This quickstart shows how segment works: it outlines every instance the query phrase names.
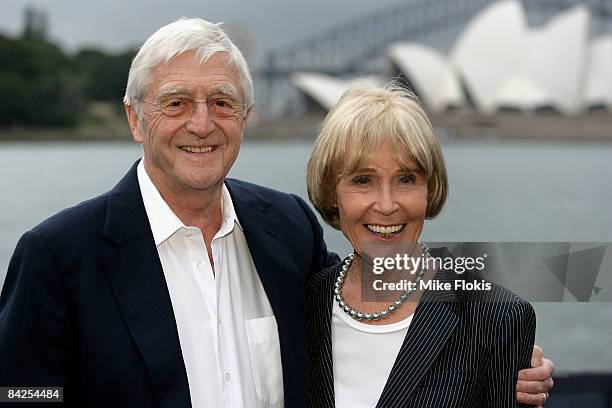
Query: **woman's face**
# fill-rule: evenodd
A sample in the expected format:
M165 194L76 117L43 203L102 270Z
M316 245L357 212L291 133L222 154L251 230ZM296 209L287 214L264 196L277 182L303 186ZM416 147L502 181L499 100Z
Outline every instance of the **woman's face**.
M414 243L420 235L424 222L427 205L427 181L419 171L415 162L409 161L410 169L403 168L396 161L388 145L384 144L378 150L372 160L354 173L341 177L336 187L336 199L334 203L338 207L341 230L350 242L357 253L361 254L363 250L384 244L395 244L399 247L403 244Z

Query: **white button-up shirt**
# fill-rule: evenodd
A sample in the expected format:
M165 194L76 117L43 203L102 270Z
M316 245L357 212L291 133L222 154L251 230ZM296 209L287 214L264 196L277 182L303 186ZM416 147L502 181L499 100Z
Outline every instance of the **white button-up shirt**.
M138 181L171 299L188 380L193 407L242 407L283 407L283 387L279 340L276 320L256 270L227 188L223 186L221 204L223 221L220 228L213 238L211 246L215 269L214 274L201 230L197 227L185 226L163 199L146 172L142 160L137 167Z

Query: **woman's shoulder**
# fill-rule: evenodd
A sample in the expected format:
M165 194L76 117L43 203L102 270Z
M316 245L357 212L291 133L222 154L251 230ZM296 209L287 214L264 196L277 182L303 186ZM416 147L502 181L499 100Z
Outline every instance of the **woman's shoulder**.
M494 283L467 273L462 280L465 284L464 289L459 291L462 302L469 313L478 314L480 319L484 318L483 323L496 325L508 319L520 321L535 322L535 312L531 304L510 290ZM480 285L480 290L473 290L478 285Z
M325 284L332 280L336 278L337 274L341 268L344 261L341 261L322 269L316 272L310 276L307 282L306 287L307 291L313 291L326 286Z
M464 305L464 309L478 314L480 318L488 316L492 319L499 319L506 315L515 311L525 312L527 314L532 314L533 308L530 303L526 301L512 291L501 286L485 278L479 274L471 271L467 271L458 274L455 270L442 268L438 273L436 277L443 281L451 283L452 291L452 295L447 297L453 301L458 301ZM430 251L434 256L443 257L448 257L453 255L445 248L435 248Z

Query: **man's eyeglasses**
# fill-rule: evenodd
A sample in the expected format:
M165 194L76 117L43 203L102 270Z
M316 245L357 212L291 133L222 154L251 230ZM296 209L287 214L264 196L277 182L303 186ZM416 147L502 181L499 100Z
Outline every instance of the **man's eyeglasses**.
M143 99L138 99L141 101L156 108L166 116L175 118L186 116L195 113L197 104L206 104L209 114L220 119L237 119L242 115L246 105L226 96L213 96L205 100L197 101L187 97L174 97L165 99L159 102L155 102L147 101Z

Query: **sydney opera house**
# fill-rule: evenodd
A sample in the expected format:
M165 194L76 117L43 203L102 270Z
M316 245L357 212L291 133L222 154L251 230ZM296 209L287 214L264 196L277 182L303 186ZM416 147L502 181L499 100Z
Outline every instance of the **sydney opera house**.
M553 111L565 115L579 114L597 108L612 111L612 33L592 35L590 12L584 5L576 5L557 14L538 27L530 26L521 2L517 0L503 0L492 3L471 19L447 53L443 54L432 48L413 42L401 42L389 44L384 54L390 68L388 77L399 73L419 96L430 112L443 112L453 108L470 107L479 113L486 114L509 110L526 112ZM386 77L340 78L315 72L295 72L291 77L292 84L324 110L328 110L345 90L360 82L381 83Z

